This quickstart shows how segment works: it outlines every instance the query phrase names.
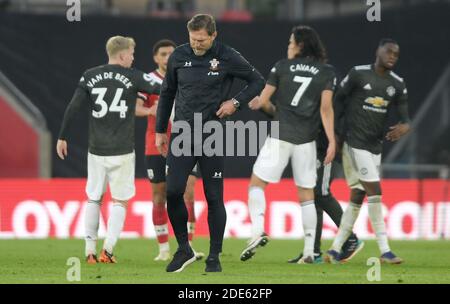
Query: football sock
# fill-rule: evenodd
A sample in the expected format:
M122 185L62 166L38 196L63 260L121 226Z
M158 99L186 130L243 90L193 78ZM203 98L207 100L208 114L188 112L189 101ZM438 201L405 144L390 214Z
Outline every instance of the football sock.
M338 231L337 235L334 240L332 245L332 249L338 252L340 252L343 244L351 234L353 229L354 224L358 216L360 211L361 205L350 202L350 203L344 212L342 216L341 222Z
M195 224L196 220L195 215L194 202L186 202L186 206L188 211L188 221L187 226L188 234L188 238L190 242L194 239L193 238L195 231Z
M85 255L87 256L90 254L96 254L96 246L98 235L99 221L100 213L101 201L97 201L89 200L86 207L85 222Z
M248 193L248 204L250 216L252 224L252 238L259 237L264 231L264 220L266 205L265 195L263 189L259 187L250 187Z
M109 253L113 254L113 249L119 237L124 225L126 214L126 209L124 205L120 203L113 203L113 205L110 216L108 221L107 234L104 244L103 248Z
M368 211L373 230L374 230L381 255L391 250L390 249L388 243L387 235L383 216L382 212L381 195L375 195L373 196L368 196Z
M313 200L309 200L301 203L301 208L303 225L304 235L304 247L303 254L306 258L306 256L310 256L314 257L314 244L316 227L317 221L317 217L315 205Z
M159 246L159 251L170 251L168 240L168 217L166 208L164 204L153 204L152 218L157 239Z

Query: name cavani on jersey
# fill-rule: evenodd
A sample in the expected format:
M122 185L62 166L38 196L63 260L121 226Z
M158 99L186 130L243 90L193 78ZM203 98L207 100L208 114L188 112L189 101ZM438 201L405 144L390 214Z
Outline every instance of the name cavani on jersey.
M290 70L291 72L302 71L311 73L314 75L315 75L320 71L316 67L304 64L295 64L297 65L292 65L290 66Z

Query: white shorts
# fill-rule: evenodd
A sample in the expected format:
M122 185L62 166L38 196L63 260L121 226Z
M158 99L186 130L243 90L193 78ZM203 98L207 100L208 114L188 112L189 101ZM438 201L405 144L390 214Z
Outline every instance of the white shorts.
M107 184L109 183L112 198L118 200L127 201L135 195L135 153L133 152L128 154L113 156L100 156L88 153L88 176L86 188L86 193L89 199L97 201L101 199L106 190Z
M268 137L267 138L261 150L253 167L253 173L258 177L264 181L272 183L276 183L280 181L282 174L290 159L291 159L293 175L295 183L297 186L305 188L314 188L316 184L316 178L317 174L316 145L315 141L303 144L297 145L284 141Z
M344 142L342 154L343 168L347 183L350 188L356 188L361 190L365 190L359 181L368 182L375 182L380 181L380 173L379 173L381 161L381 154L373 154L370 152L365 150L353 148Z

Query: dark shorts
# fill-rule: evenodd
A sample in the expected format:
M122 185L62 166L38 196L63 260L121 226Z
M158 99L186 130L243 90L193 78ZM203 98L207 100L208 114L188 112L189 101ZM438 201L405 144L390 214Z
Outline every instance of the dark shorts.
M145 160L147 172L147 175L151 183L157 183L166 182L166 158L161 155L146 155ZM198 178L200 177L200 173L197 163L190 174Z

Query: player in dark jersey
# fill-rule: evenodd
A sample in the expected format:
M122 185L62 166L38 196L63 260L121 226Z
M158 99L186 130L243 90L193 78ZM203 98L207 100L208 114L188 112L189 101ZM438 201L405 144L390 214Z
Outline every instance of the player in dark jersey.
M303 227L305 238L305 244L302 258L298 262L314 264L314 243L317 220L316 210L314 202L314 188L316 184L316 145L315 141L322 120L329 143L324 161L326 165L334 160L335 150L334 125L332 99L336 79L333 67L326 64L326 52L318 34L312 28L305 26L298 26L293 28L289 41L288 52L288 59L284 59L277 62L270 72L266 85L260 96L260 101L263 108L270 107L270 98L277 91L277 103L275 115L275 120L279 121L279 136L275 138L273 133L267 139L259 154L254 166L249 188L248 203L252 225L252 237L240 257L242 261L246 261L253 256L259 246L264 246L268 241L267 235L264 231L265 199L264 190L269 182L274 183L279 181L288 162L291 158L294 180L298 190L302 213Z
M169 242L168 241L169 234L168 223L168 218L166 206L166 158L160 154L155 144L155 139L156 109L159 98L159 94L140 94L136 106L136 116L147 116L147 125L145 145L145 158L148 177L151 183L153 204L152 213L152 218L159 247L159 254L153 259L156 261L166 261L171 258ZM176 45L172 40L164 39L156 42L153 47L153 58L158 67L157 69L149 73L150 78L161 85L166 73L168 59L175 49ZM194 190L195 184L198 174L197 166L195 166L188 179L184 198L188 212L188 234L189 242L192 242L194 234L196 221L194 209ZM193 249L198 260L203 258L204 254ZM170 123L167 132L167 136L170 136L171 127Z
M59 158L64 159L68 154L67 141L68 127L73 117L85 106L90 107L89 132L88 173L86 191L89 200L87 204L85 225L86 233L86 261L90 264L94 264L99 261L103 263L116 263L116 259L113 254L113 249L122 230L125 220L127 203L135 194L134 176L135 170L134 137L136 100L138 92L145 92L149 94L159 93L160 86L142 72L130 68L134 59L135 42L131 37L114 36L107 41L106 48L109 59L109 63L88 70L83 73L73 97L68 106L65 113L56 148ZM106 238L99 259L97 259L96 248L101 202L109 182L113 203L108 222Z
M337 123L341 127L337 132L344 141L342 150L344 171L347 182L351 190L351 202L343 214L338 233L331 248L325 257L326 261L335 263L339 262L339 253L344 242L351 232L360 210L365 195L367 195L369 216L381 254L380 261L388 263L398 264L403 261L391 251L388 242L382 210L380 176L379 172L381 157L384 128L389 110L395 105L400 115L400 122L396 125L391 127L385 138L391 141L396 141L410 130L407 100L407 91L404 80L395 74L392 70L399 58L399 44L391 39L381 39L376 54L376 60L374 64L370 65L355 66L342 81L335 98L337 122L344 118L344 123Z

